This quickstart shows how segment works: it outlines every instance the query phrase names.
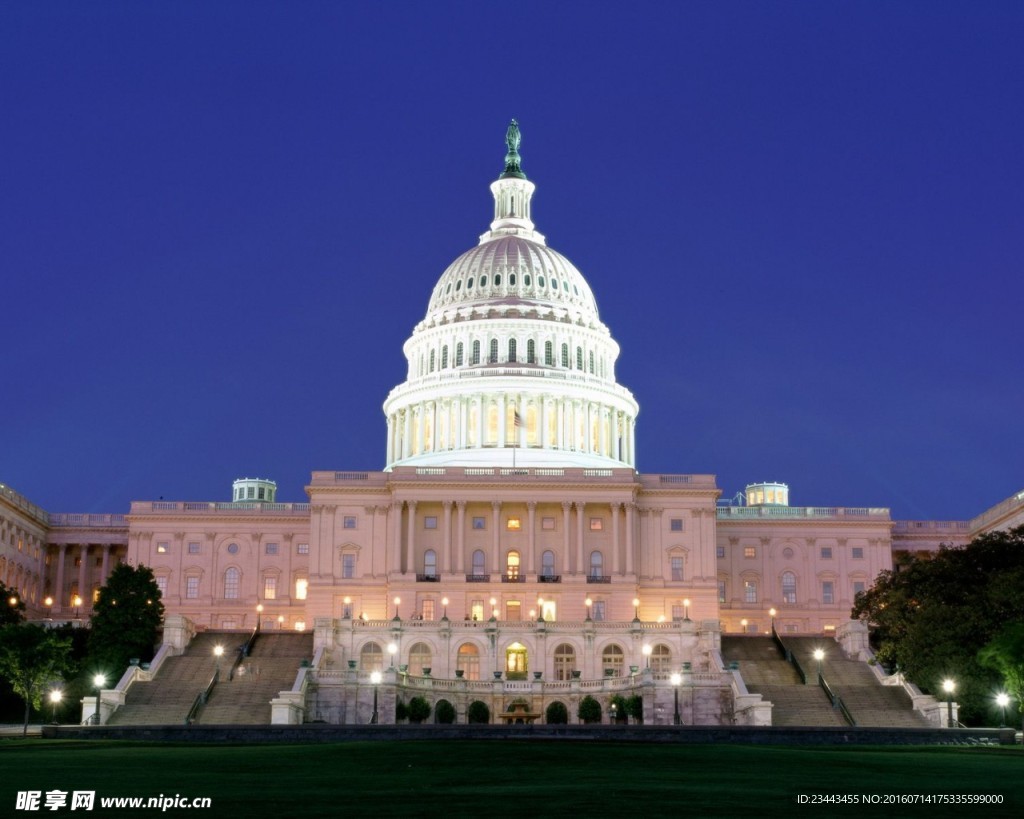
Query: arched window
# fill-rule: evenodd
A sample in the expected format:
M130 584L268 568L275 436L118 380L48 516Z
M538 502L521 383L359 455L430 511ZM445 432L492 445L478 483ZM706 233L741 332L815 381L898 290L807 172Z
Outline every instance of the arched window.
M432 653L429 645L423 642L417 642L411 646L409 653L409 673L418 676L423 676L423 668L431 668L432 664Z
M622 649L617 645L613 644L605 647L602 653L602 665L606 676L612 676L617 677L623 675L624 667L624 654ZM609 675L609 669L611 669L611 673Z
M479 649L474 645L467 642L458 648L456 670L462 670L464 678L468 680L479 680L480 674Z
M489 362L493 364L498 362L498 339L492 339L489 346L490 347Z
M483 550L474 550L472 557L472 573L475 575L482 575L486 573L485 554Z
M481 345L479 340L477 340L472 342L471 357L470 365L476 365L480 363L481 349Z
M429 372L434 372L436 363L436 351L431 350L429 356Z
M536 350L535 341L531 338L527 343L527 364L536 364Z
M594 374L595 372L594 354L592 350L588 354L588 370L590 374Z
M230 567L225 571L224 578L224 599L237 599L239 596L240 570L234 567Z
M460 367L464 364L464 346L462 342L458 342L456 346L455 361L455 366Z
M508 553L507 557L506 574L508 579L515 580L519 578L520 564L520 555L518 551L513 550Z
M783 602L789 604L795 604L797 600L796 576L793 572L787 571L782 574L781 582L782 584L782 594Z
M571 672L575 669L576 663L576 655L574 647L567 643L561 643L555 648L554 657L554 679L557 681L563 681L571 679Z
M581 347L576 347L576 369L583 371L583 352Z
M544 364L547 366L554 366L553 345L551 341L546 341L544 347Z
M542 567L541 572L543 577L553 577L555 574L555 559L554 552L550 550L545 550L542 555Z
M449 349L447 345L442 346L441 359L441 369L447 369L448 365L449 355Z
M568 344L563 343L561 347L561 366L564 368L569 368L569 349Z
M508 361L512 363L517 362L517 341L514 339L510 339L508 342Z
M360 665L363 671L368 672L379 671L383 671L383 651L380 645L375 642L369 642L363 646L360 652Z
M590 577L599 577L603 576L603 556L601 552L597 550L591 551L590 560Z
M513 288L516 284L516 274L514 273L510 273L509 276L509 286Z
M653 647L650 659L650 665L653 671L668 672L671 668L672 657L671 650L666 644L658 644Z
M437 577L437 561L436 552L432 549L427 549L424 554L424 575L428 577Z

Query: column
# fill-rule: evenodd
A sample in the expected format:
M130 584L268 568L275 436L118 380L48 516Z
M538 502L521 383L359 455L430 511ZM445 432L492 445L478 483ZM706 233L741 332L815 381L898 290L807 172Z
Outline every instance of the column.
M506 437L506 415L507 411L506 402L506 395L500 394L497 401L498 416L497 433L497 448L504 448L506 445L505 439Z
M492 501L492 527L493 531L492 546L492 571L497 572L502 572L500 557L499 533L501 501Z
M393 456L395 421L394 415L388 418L386 452L386 464L392 463L394 459Z
M415 514L417 503L414 499L406 502L409 510L407 525L406 561L404 568L405 573L415 572L415 558L414 549L416 518Z
M64 576L67 544L61 544L58 548L56 583L53 594L54 601L53 612L61 612L68 605L68 601L65 598L64 586L65 580Z
M564 444L565 439L564 434L564 400L558 400L556 406L556 440L554 444L556 448L564 450L566 448Z
M620 575L620 555L619 522L621 503L610 503L612 526L612 574L616 575Z
M451 529L452 509L452 501L443 501L443 508L444 512L443 517L444 522L443 535L444 553L441 571L446 574L451 573L452 569L452 533Z
M109 576L109 564L111 545L106 543L103 547L101 574L100 584L105 585Z
M465 532L465 521L466 501L461 500L456 502L457 514L457 547L455 557L455 573L461 573L465 570L463 568Z
M593 407L592 403L588 401L585 407L583 415L585 427L584 446L584 451L591 454L594 450L593 443Z
M626 573L630 575L634 573L634 528L635 504L631 503L625 504L626 520Z
M570 548L570 517L571 503L566 501L562 502L563 516L563 560L565 564L565 573L570 573L573 571Z
M404 416L403 423L404 430L403 437L401 444L402 460L411 456L412 422L412 411L411 407L406 407L403 411Z
M585 502L576 502L577 528L577 571L581 573L586 573L584 559L584 532Z
M535 515L537 503L533 501L527 502L528 514L528 525L529 529L528 548L528 563L526 571L532 575L535 571L536 536L535 523Z
M416 440L417 450L419 454L425 453L425 437L426 409L425 402L421 402L417 405L418 415L417 428L418 432Z
M391 565L390 570L396 573L401 573L401 553L402 531L402 501L396 500L392 504L389 511L391 519L390 523L393 540L390 561Z
M91 606L91 595L86 586L87 580L88 558L88 544L80 544L80 557L78 581L78 593L82 600L82 610Z
M635 424L633 419L631 417L629 425L629 451L630 457L629 461L631 465L635 465Z

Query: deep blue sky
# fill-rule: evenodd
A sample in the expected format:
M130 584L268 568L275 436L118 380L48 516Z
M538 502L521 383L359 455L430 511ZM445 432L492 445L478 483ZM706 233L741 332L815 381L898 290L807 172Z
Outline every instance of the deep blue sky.
M401 349L447 263L474 244L491 219L490 182L501 172L507 119L521 122L523 168L536 185L536 225L586 276L622 352L617 376L639 399L638 466L644 472L715 473L726 497L755 480L785 480L796 505L890 506L899 518L966 519L1024 487L1024 283L1024 5L1019 2L455 3L425 3L6 3L0 6L0 344L0 479L51 511L122 512L132 499L229 500L231 480L242 475L274 477L282 500L302 500L311 469L381 469L386 445L381 402L406 371Z

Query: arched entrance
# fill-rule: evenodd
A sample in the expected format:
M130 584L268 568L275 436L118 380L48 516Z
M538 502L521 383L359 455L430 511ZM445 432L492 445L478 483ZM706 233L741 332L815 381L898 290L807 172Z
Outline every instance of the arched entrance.
M505 665L506 679L511 680L527 680L528 664L527 648L518 642L514 642L506 648Z

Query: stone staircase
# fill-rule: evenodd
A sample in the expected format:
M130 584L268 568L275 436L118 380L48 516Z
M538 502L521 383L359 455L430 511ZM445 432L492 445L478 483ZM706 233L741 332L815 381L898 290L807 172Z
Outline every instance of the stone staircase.
M205 707L200 711L197 724L271 724L271 702L281 690L291 689L303 660L311 660L313 655L313 638L311 634L293 633L264 633L257 638L252 653L236 671L233 679L228 680L225 675L214 689Z
M205 632L195 637L182 655L166 659L152 681L133 683L128 690L125 703L111 715L108 724L121 725L183 724L197 694L205 688L215 670L216 662L213 653L214 645L225 645L225 655L246 637L237 633Z
M822 673L835 694L841 697L859 727L932 727L922 714L913 710L911 698L901 687L882 686L866 663L845 657L836 642L818 637L797 637L783 636L783 641L807 673L809 682L816 681L817 663L812 654L817 647L826 651L822 663Z

